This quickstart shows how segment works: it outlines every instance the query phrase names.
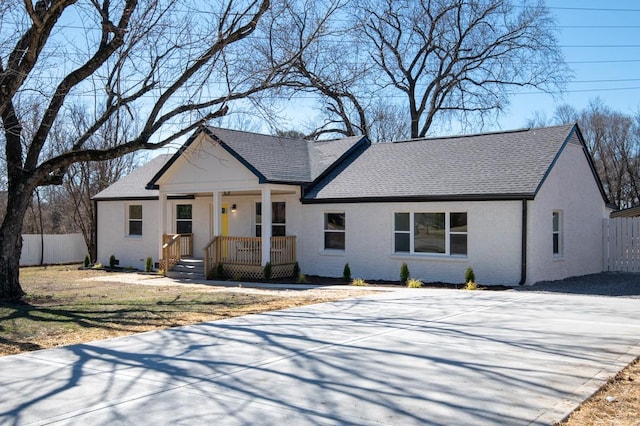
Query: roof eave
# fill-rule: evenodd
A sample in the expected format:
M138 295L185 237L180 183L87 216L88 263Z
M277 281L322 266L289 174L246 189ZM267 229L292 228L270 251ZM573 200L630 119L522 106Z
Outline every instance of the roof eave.
M599 176L596 170L595 165L584 140L584 137L577 123L575 123L567 135L563 143L544 175L535 191L535 195L537 195L566 146L568 145L574 133L575 133L579 141L599 190L605 204L611 204L606 194Z
M224 149L244 166L252 173L258 178L259 183L273 183L275 182L270 182L268 178L258 170L255 166L250 163L243 157L234 150L221 139L212 132L209 128L206 127L202 130L215 141Z
M158 190L159 186L157 182L175 162L191 145L200 134L204 133L217 143L231 155L242 164L257 177L260 183L272 183L260 172L251 164L230 147L221 139L214 134L208 127L202 127L195 132L176 152L171 158L160 170L145 187L145 189L152 190Z
M145 189L150 190L158 190L159 186L157 182L175 162L188 148L193 142L201 132L206 131L206 128L200 128L193 133L188 139L172 156L145 186Z
M93 197L92 200L100 202L101 201L137 201L154 200L158 200L159 196L155 195L157 196L133 196L111 197Z
M328 204L332 203L341 204L366 203L388 203L411 202L448 202L471 201L509 201L532 200L536 197L534 193L504 193L502 194L457 194L435 195L418 195L396 196L381 196L359 197L329 198L304 198L300 200L304 204Z

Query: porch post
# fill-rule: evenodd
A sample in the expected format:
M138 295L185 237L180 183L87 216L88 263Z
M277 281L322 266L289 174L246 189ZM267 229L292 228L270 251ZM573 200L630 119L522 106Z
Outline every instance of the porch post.
M271 189L267 186L263 186L261 200L262 204L261 221L261 236L262 266L265 266L267 262L270 262L272 227L272 218L271 195Z
M167 195L164 191L159 191L159 237L159 259L162 259L163 256L162 247L164 243L163 240L163 236L166 232L167 226L166 222L167 218Z
M214 191L213 194L213 235L218 236L222 235L222 211L221 213L222 205L222 192L218 191Z

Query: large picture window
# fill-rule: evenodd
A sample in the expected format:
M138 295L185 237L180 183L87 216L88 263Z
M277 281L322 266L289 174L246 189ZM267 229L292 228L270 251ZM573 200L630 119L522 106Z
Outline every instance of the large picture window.
M272 202L272 236L286 236L286 202ZM256 237L260 237L262 230L262 203L258 202L256 205L255 217L256 223L255 227Z
M399 253L425 253L449 255L467 255L467 213L463 212L446 213L442 212L399 212L394 214L394 252Z
M345 212L339 213L324 213L324 248L331 250L345 250L345 239L346 223Z
M192 233L192 204L178 204L176 207L176 233L181 234L188 234Z
M142 205L128 205L128 235L133 236L142 236Z

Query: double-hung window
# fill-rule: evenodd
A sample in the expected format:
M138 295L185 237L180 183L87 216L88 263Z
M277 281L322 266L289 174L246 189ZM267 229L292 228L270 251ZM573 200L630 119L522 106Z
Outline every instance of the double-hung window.
M128 236L142 236L142 205L128 205Z
M181 234L188 234L192 233L192 204L178 204L176 207L176 233Z
M467 255L467 213L452 213L448 216L450 217L449 226L450 252L451 255Z
M346 220L344 211L339 213L324 213L324 249L329 250L345 250L345 242Z
M467 212L399 212L394 214L394 253L423 253L449 255L467 255Z
M272 202L272 236L286 236L286 202ZM255 229L256 237L261 237L262 227L262 202L256 202L255 221L256 219Z
M562 215L561 211L553 211L552 220L552 227L553 255L556 257L562 257Z

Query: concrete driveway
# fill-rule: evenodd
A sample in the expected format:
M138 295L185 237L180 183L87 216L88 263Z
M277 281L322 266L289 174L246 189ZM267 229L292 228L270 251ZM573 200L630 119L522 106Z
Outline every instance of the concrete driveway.
M5 424L137 424L306 425L382 424L386 425L433 424L549 424L560 419L640 353L640 299L515 292L467 292L459 290L400 289L359 298L219 321L91 343L0 358L0 423Z

